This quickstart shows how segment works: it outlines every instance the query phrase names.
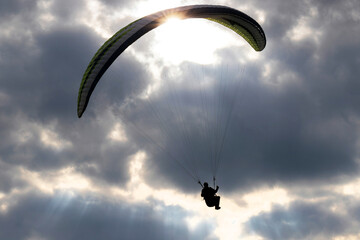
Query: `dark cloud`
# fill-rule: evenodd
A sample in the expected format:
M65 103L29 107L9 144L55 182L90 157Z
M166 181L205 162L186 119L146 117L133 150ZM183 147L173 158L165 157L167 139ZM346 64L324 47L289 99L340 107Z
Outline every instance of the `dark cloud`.
M274 3L270 3L270 2L258 4L256 5L255 9L261 9L266 10L266 21L262 25L267 37L270 41L267 42L271 45L277 45L276 41L277 42L281 41L284 39L287 32L296 26L300 19L300 18L309 14L309 4L307 4L303 1L298 1L293 0L289 1L278 1Z
M76 196L71 193L59 192L53 196L49 196L32 193L24 196L9 208L6 213L0 213L0 226L2 230L0 236L3 239L28 239L32 237L52 239L123 239L205 239L211 232L202 225L190 232L186 226L185 219L186 213L181 208L173 206L165 206L157 201L156 206L161 206L160 210L155 210L153 207L142 204L129 204L125 202L113 202L93 196Z
M17 119L7 123L10 126L2 125L3 130L9 136L2 140L6 147L3 152L4 161L15 163L21 163L30 166L38 165L44 167L55 163L50 160L58 159L54 167L60 163L61 157L46 149L40 141L40 133L33 132L36 130L31 128L32 124L37 124L41 126L45 126L50 124L55 119L60 122L64 119L70 119L75 120L76 89L77 85L75 80L81 75L81 64L82 54L86 55L84 48L79 48L73 47L77 44L87 47L87 43L92 42L86 36L86 31L56 30L51 33L47 33L46 37L40 33L37 35L39 39L33 45L29 43L24 39L25 44L20 44L16 45L11 42L6 43L9 61L5 61L1 66L2 72L6 77L1 83L2 88L10 98L7 105L3 107L7 114L7 119ZM17 131L20 136L24 133L32 131L32 136L26 143L14 142L18 140L12 137ZM18 152L22 152L24 158L19 158ZM11 146L7 145L8 142L12 142Z
M328 239L338 235L341 235L346 232L347 228L350 224L344 216L339 216L333 213L322 205L299 202L294 202L287 208L278 206L274 206L270 213L262 213L257 216L251 218L247 224L250 231L252 231L266 239Z
M191 81L197 79L201 75L186 75L186 82L176 83L171 77L164 73L164 79L165 86L158 92L146 100L134 99L121 107L118 116L122 116L125 120L128 132L139 144L148 150L151 162L147 163L146 170L151 178L159 184L168 182L163 180L163 175L156 171L171 173L172 181L178 182L179 186L193 185L192 180L184 183L184 178L189 174L195 174L194 169L198 165L199 174L204 174L212 167L208 165L211 148L211 141L215 139L205 129L211 129L215 123L204 115L217 116L221 123L216 126L224 128L231 107L228 103L234 99L234 90L230 96L223 93L221 105L215 108L207 104L206 109L201 108L202 101L217 104L214 93L219 92L214 85L207 92L203 92L203 99L194 87L200 85L190 84ZM185 64L184 69L188 68L192 68L191 64ZM216 74L220 76L220 72L215 69ZM216 147L220 147L220 142L218 142ZM152 174L157 175L157 177L151 177ZM199 66L193 68L198 70ZM226 87L231 89L231 85ZM211 121L206 124L206 120ZM217 113L216 110L222 110ZM205 167L202 170L200 166Z
M19 171L9 164L3 163L5 162L0 161L0 192L6 193L10 192L13 188L21 188L27 185L26 180L22 179L21 180L21 175Z
M230 175L228 171L233 172L234 179L239 179L239 183L258 181L257 178L271 182L278 180L286 182L302 179L327 179L338 174L356 174L356 146L354 141L357 136L352 129L356 129L356 125L348 123L339 116L331 118L323 115L323 109L307 101L307 97L295 86L288 88L282 94L263 91L255 86L255 88L246 89L244 104L239 105L239 110L234 117L233 139L229 139L228 157L232 163L231 167L224 165L226 176ZM237 172L239 177L235 177Z
M359 202L355 200L356 201L348 201L348 211L349 215L353 217L356 222L360 222L360 206Z
M132 5L134 3L132 2L131 2L123 0L119 1L113 0L100 0L100 2L107 6L118 7L127 7Z
M74 22L74 21L84 8L86 2L81 0L77 1L64 0L62 1L55 1L51 4L50 9L51 13L55 16L58 21Z
M231 89L239 89L236 96L238 101L233 110L232 117L223 151L223 158L219 172L220 177L225 189L246 188L264 184L274 184L278 182L289 183L296 181L305 181L318 180L326 181L341 175L357 175L356 153L357 125L347 121L339 114L330 113L331 106L314 104L313 97L308 95L306 84L302 85L296 82L284 84L281 91L263 85L261 81L257 80L256 68L249 68L241 83L229 86L226 93L230 101L232 94ZM210 155L213 150L211 140L221 140L221 134L216 138L208 135L209 139L204 138L204 131L201 124L205 124L209 116L201 116L209 106L204 107L198 92L189 86L184 85L173 88L165 89L169 93L156 97L148 102L131 106L135 112L129 121L137 126L136 132L139 138L144 142L144 135L152 138L145 143L150 144L149 150L154 149L153 163L149 163L149 169L154 169L154 176L149 179L160 179L159 184L166 182L159 176L168 175L171 180L180 186L191 185L192 180L185 181L187 174L177 162L183 164L191 170L197 169L204 180L211 180L211 164ZM229 102L224 100L223 105L217 107L223 112L220 126L226 122L227 115L230 111ZM199 77L195 76L186 76L190 81ZM222 71L220 66L216 66L217 75ZM215 129L218 124L214 122L209 129ZM226 76L231 76L235 72L229 72ZM193 166L193 162L197 162L197 166ZM212 135L214 130L209 130Z
M0 4L0 19L2 19L6 18L10 16L14 16L25 13L32 12L36 7L37 0L2 0Z
M84 71L92 56L100 46L101 39L86 27L79 25L68 26L59 24L46 30L32 29L30 41L27 34L19 34L15 39L11 36L1 39L0 48L2 52L0 70L3 77L1 83L1 95L4 100L1 105L1 126L2 138L0 142L2 161L15 165L21 165L33 170L57 169L66 166L76 164L81 172L115 183L125 182L128 176L127 166L128 156L134 154L135 148L124 144L116 146L108 145L99 150L104 141L108 143L107 135L111 129L111 124L105 126L95 120L93 110L102 109L113 101L121 101L125 96L133 94L141 89L146 75L140 64L133 57L126 54L120 58L102 79L105 83L96 90L91 102L92 107L82 119L78 119L76 115L76 104L78 88ZM49 129L57 134L59 138L71 142L71 147L59 152L45 145L41 137L42 128ZM99 165L96 172L92 167L94 163ZM34 26L35 19L28 25ZM22 137L27 141L18 141ZM119 78L124 80L120 81L113 80ZM96 94L98 90L104 94ZM115 66L122 66L121 70Z

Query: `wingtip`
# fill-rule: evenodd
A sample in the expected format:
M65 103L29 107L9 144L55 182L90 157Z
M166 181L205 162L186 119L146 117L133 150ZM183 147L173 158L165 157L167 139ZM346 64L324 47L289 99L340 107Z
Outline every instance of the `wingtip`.
M77 114L78 118L82 118L81 117L83 113L84 112L77 111Z

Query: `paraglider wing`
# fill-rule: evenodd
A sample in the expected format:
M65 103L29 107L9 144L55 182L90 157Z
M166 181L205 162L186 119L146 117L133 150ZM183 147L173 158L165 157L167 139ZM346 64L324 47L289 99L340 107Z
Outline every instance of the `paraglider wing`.
M263 50L266 44L266 40L265 35L261 27L254 19L239 11L230 7L214 5L191 5L164 10L141 18L131 23L114 34L110 39L106 41L96 53L89 64L84 74L79 90L77 112L79 119L85 111L91 95L96 85L104 73L120 54L130 45L146 33L165 22L170 17L176 17L181 19L190 18L204 18L218 23L234 31L240 35L257 51Z

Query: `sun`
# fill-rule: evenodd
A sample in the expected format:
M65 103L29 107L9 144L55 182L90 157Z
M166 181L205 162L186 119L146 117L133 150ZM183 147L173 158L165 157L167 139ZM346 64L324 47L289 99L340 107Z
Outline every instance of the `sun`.
M184 20L174 17L170 17L165 23L158 27L155 31L151 50L156 57L164 59L164 62L171 64L178 64L184 61L189 61L201 64L210 64L219 61L216 52L220 49L231 46L235 47L246 43L240 39L238 35L218 24L205 19L184 19Z

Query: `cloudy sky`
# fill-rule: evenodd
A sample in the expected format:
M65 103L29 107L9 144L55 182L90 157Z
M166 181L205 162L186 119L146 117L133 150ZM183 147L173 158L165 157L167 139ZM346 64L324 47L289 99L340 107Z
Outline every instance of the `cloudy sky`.
M360 234L360 141L360 2L356 0L278 0L268 1L210 0L206 1L164 0L1 0L0 8L0 239L18 240L97 239L241 239L249 240L272 239L360 239ZM159 10L188 4L216 4L230 6L246 13L259 22L266 33L267 47L261 52L255 52L241 37L219 25L205 20L171 21L147 34L127 49L113 64L99 83L82 118L77 117L76 110L78 89L84 72L91 58L104 41L130 22ZM207 207L200 196L201 187L195 180L211 181L215 171L223 208L219 211ZM222 149L218 166L213 165L214 145Z

